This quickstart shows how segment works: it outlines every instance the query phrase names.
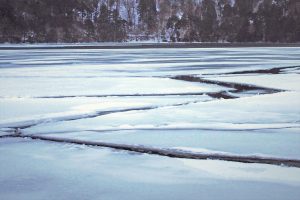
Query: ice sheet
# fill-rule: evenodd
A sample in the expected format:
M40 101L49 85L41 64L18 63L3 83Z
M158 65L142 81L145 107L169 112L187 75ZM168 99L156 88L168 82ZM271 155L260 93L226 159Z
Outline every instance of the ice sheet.
M298 74L282 74L262 75L257 74L255 75L249 75L245 76L241 75L229 76L224 77L208 78L211 80L215 80L229 82L239 83L243 83L262 86L265 87L274 88L278 89L296 91L300 91L300 75Z
M103 148L99 148L19 138L1 137L8 134L33 134L53 137L108 142L115 144L142 145L151 147L210 154L217 154L300 159L300 105L299 74L300 48L260 48L134 49L26 49L0 50L0 199L114 199L209 199L213 200L224 199L298 199L300 185L299 168L268 165L206 160L178 159ZM261 89L246 89L238 91L232 87L216 83L217 81L241 83L261 87ZM274 74L253 73L253 70L268 70L285 66ZM216 81L215 83L200 83L191 78L194 76ZM185 75L186 80L177 80L173 78L178 75ZM267 90L263 88L274 88L288 91Z
M196 199L200 197L211 200L218 200L227 197L234 199L278 199L296 200L299 195L299 168L293 168L256 164L241 164L218 161L196 161L139 154L130 154L121 151L111 151L107 149L85 147L27 140L11 139L0 140L0 168L5 170L0 170L0 194L3 199L56 199L60 200L69 199L138 199Z
M227 100L217 100L205 102L193 103L186 105L165 107L144 111L133 111L118 113L114 113L93 118L81 119L75 121L61 122L47 124L43 124L24 130L32 133L37 132L42 133L50 128L54 132L64 131L73 130L114 130L123 129L130 126L139 130L139 126L147 128L176 128L197 128L208 129L231 130L249 129L278 128L297 127L300 120L300 103L298 99L300 98L300 93L296 92L282 92L275 94L265 95Z

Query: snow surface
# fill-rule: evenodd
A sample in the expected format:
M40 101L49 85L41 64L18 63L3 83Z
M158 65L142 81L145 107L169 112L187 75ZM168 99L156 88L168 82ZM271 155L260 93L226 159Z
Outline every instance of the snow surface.
M20 139L7 139L1 140L0 151L1 155L0 160L0 193L2 199L56 199L60 200L67 199L123 199L127 200L144 199L199 199L199 197L207 199L223 199L227 197L234 199L283 199L296 200L300 194L299 190L300 184L300 168L294 168L257 164L243 164L220 161L207 161L180 159L141 154L130 154L126 152L72 145L51 143Z
M50 136L61 138L80 139L121 144L148 146L208 154L240 155L244 156L255 155L266 157L300 159L300 77L298 68L285 68L278 74L229 74L235 72L299 66L300 60L300 48L259 48L137 49L26 49L0 50L0 136L11 134L18 129L22 134ZM296 199L300 194L299 168L258 164L248 164L221 161L180 159L115 150L18 138L10 138L0 137L0 199L156 199ZM194 76L209 80L246 84L283 90L276 93L251 90L234 93L235 89L220 85L172 79L176 75ZM214 98L213 93L226 92L239 98L231 99Z

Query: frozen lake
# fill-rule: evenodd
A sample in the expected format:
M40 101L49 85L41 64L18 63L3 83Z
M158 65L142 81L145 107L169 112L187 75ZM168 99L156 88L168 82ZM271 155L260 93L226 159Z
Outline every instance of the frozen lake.
M0 199L186 199L297 199L300 195L300 47L210 48L190 48L94 49L24 48L0 49ZM94 145L88 143L104 144L112 148ZM76 144L72 141L83 141L86 145ZM190 159L193 155L196 159Z

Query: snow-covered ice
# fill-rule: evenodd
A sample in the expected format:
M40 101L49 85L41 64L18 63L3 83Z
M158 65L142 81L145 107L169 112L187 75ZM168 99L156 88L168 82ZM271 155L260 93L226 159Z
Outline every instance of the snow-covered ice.
M118 151L113 149L35 140L24 138L3 137L7 135L16 134L84 140L94 142L107 142L112 144L131 145L196 153L247 156L300 160L300 77L299 73L300 55L300 48L219 48L129 49L61 49L53 48L36 49L39 45L29 46L23 49L0 50L0 199L165 199L296 199L300 194L300 169L296 167L279 166L267 164L228 162L220 160L195 160L144 154L127 151ZM182 79L174 78L180 75L185 75Z
M0 140L0 168L0 193L2 199L76 199L159 199L197 199L201 198L210 199L222 199L226 198L235 199L287 199L296 200L300 194L299 189L300 183L299 179L300 169L277 166L257 164L242 164L220 161L206 161L170 158L143 154L130 154L126 152L95 148L35 141L14 139Z

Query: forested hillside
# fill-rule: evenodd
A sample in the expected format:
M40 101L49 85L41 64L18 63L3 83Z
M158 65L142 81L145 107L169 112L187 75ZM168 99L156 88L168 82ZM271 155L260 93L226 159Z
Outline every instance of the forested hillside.
M0 42L11 42L15 43L26 42L99 42L145 41L146 40L172 42L300 42L300 0L294 0L0 0Z

